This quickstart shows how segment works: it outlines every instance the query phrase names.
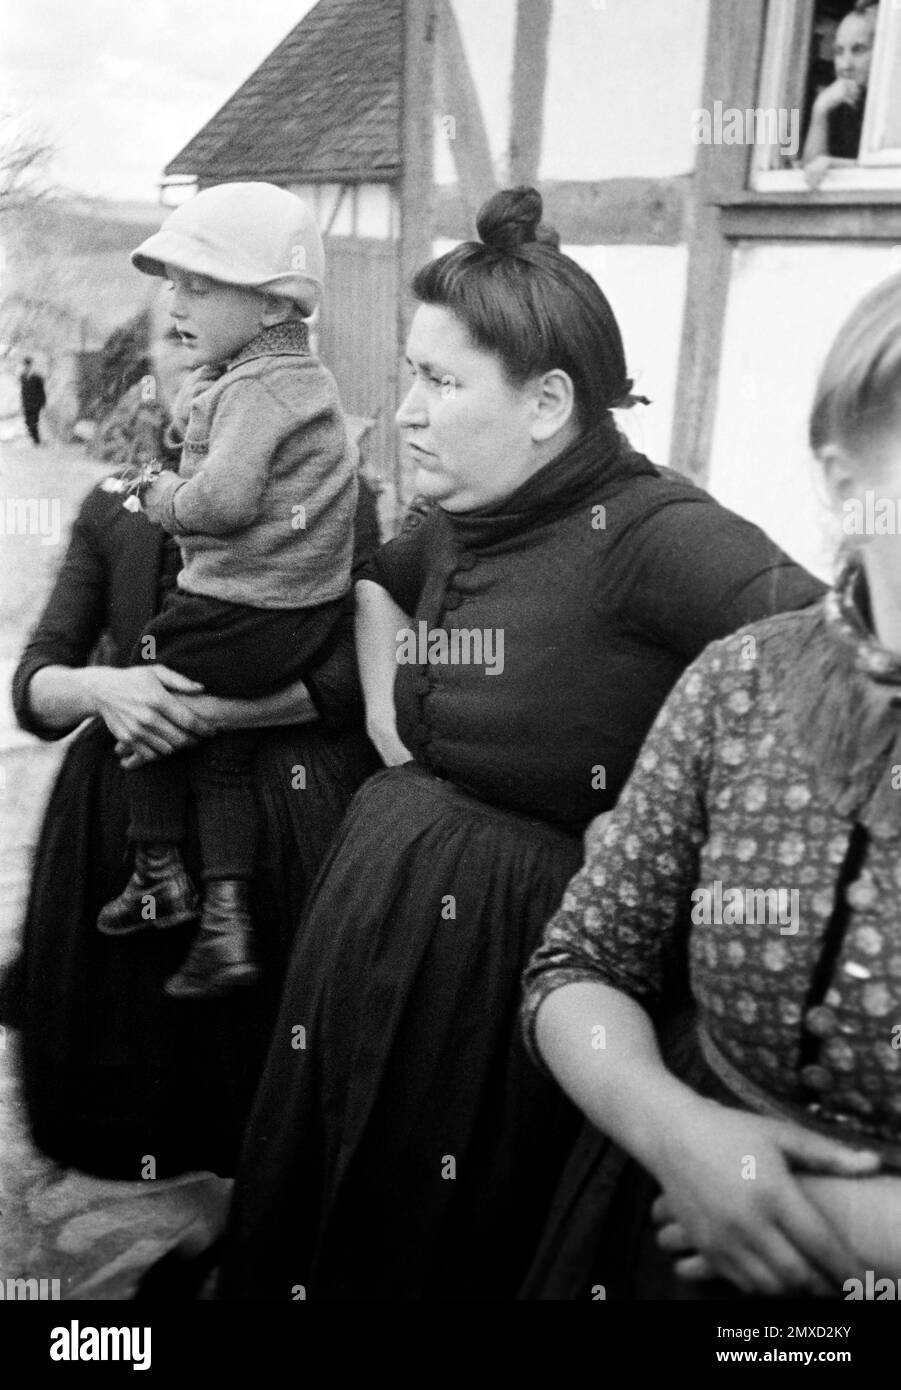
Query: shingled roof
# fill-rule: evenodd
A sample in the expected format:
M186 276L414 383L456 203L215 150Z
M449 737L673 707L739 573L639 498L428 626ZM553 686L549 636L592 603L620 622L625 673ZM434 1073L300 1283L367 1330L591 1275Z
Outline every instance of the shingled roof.
M340 179L386 181L400 174L400 105L403 25L402 0L321 0L166 167L166 176L193 176L204 182L251 178L297 182Z

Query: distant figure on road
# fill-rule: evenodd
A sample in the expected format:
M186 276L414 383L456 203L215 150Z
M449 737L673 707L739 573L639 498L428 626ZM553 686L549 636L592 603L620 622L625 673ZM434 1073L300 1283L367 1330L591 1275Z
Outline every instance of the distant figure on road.
M21 400L23 414L28 432L35 445L40 445L39 424L40 413L46 403L46 397L43 377L33 369L33 358L25 357L23 371L20 378Z

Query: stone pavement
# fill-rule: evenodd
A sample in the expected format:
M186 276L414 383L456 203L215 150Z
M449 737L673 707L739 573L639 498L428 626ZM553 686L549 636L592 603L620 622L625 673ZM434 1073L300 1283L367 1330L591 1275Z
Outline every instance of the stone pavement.
M53 1163L31 1145L17 1081L17 1037L0 1027L0 1279L58 1279L47 1287L53 1297L83 1300L129 1299L140 1275L197 1216L213 1217L225 1204L230 1183L209 1174L187 1174L175 1179L122 1182L95 1178ZM8 697L9 679L30 627L38 615L65 549L69 530L83 495L107 471L78 446L51 442L38 450L8 422L0 422L0 677L4 693L0 708L0 969L15 951L33 849L45 801L64 745L46 745L22 733L14 724Z

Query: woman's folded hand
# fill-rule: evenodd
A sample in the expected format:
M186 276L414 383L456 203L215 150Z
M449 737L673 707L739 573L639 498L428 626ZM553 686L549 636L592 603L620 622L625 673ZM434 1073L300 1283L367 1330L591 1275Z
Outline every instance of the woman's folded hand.
M85 675L89 681L93 707L117 742L127 746L144 761L150 756L166 756L215 732L214 727L193 708L190 696L202 693L201 685L162 665L121 669L105 667L87 668Z
M744 1292L772 1297L798 1295L835 1296L846 1278L853 1276L860 1259L843 1228L806 1194L795 1168L846 1178L870 1175L879 1167L879 1156L854 1149L789 1122L758 1116L701 1100L668 1135L656 1169L664 1193L654 1213L663 1223L657 1239L662 1248L678 1256L675 1271L685 1279L725 1278Z

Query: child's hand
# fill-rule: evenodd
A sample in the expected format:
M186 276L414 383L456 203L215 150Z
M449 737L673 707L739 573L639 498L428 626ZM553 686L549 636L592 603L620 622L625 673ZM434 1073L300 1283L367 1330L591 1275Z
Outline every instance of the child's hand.
M171 472L164 472L142 485L139 492L140 506L148 520L155 524L163 524L165 511L173 493L181 486L182 480Z
M104 491L123 495L123 507L130 511L140 510L146 493L163 471L163 466L160 460L154 458L137 466L126 467L116 476L105 479L101 485Z

